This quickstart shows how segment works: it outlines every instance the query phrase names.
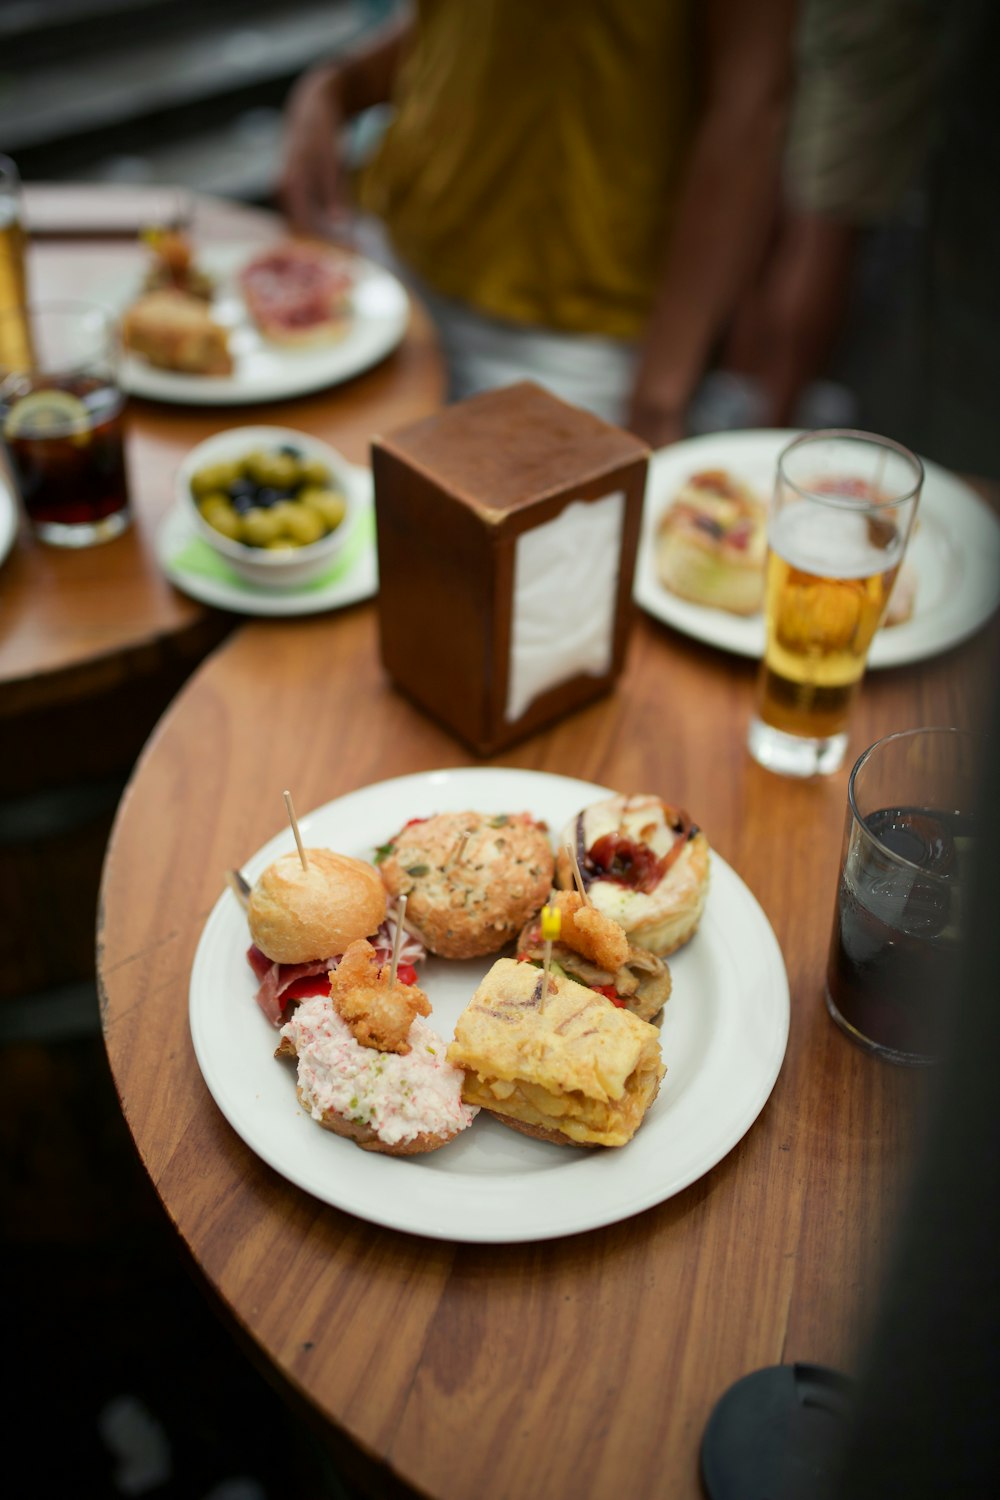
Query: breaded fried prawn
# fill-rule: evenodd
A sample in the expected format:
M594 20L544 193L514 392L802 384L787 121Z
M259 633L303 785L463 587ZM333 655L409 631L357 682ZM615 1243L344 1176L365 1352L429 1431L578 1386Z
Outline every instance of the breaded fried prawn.
M553 893L550 899L559 908L561 915L560 941L602 969L615 972L628 961L630 945L623 929L619 923L586 903L577 891L558 891Z
M335 1009L360 1045L381 1051L407 1055L411 1049L407 1038L415 1017L430 1015L431 1007L426 995L414 984L390 983L391 964L379 965L374 948L363 939L350 944L331 977L331 999Z

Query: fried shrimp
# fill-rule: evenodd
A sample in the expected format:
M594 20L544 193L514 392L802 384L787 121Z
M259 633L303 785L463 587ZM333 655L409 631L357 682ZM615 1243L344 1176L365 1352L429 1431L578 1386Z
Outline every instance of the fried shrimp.
M561 912L560 941L602 969L613 972L619 970L628 961L630 945L623 929L619 923L586 903L577 891L555 891L551 898Z
M331 977L331 999L334 1007L360 1045L381 1051L407 1055L411 1050L408 1036L415 1017L430 1015L431 1005L417 985L390 984L391 965L379 966L374 948L363 939L349 945Z

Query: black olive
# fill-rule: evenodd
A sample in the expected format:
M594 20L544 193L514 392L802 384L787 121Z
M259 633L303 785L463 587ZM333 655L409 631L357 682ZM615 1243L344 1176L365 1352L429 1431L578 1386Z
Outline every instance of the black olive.
M284 498L283 492L268 486L262 486L258 489L256 503L262 508L269 508L277 503Z
M301 450L293 445L285 444L280 446L278 450L281 454L298 459L302 456Z

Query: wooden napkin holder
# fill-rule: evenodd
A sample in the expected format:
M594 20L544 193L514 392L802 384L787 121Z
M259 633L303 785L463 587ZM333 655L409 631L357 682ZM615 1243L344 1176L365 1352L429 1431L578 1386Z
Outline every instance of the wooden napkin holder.
M558 399L530 381L471 397L372 444L379 575L378 605L382 660L402 691L484 757L608 691L621 671L633 612L632 587L648 459L648 449L632 435Z

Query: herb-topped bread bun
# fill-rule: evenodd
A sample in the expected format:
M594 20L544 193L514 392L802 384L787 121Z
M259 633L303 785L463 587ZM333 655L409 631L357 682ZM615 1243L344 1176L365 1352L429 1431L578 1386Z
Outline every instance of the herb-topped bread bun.
M601 912L620 923L631 943L663 958L691 939L701 919L709 885L709 845L704 835L683 810L670 806L654 795L616 796L585 808L562 831L556 869L557 884L566 890L574 886L572 863L566 847L573 848L589 900Z
M268 866L253 886L248 903L248 921L252 941L268 959L281 964L299 964L340 955L353 941L373 935L386 917L386 894L377 870L369 863L325 849L306 849L306 869L295 851L281 856Z
M394 898L407 896L406 925L431 952L453 960L492 954L517 935L527 918L539 909L551 888L554 861L545 827L528 814L450 812L411 821L378 853L379 869L387 891Z
M741 615L752 615L762 609L766 547L766 507L750 488L723 470L708 470L691 475L661 517L657 527L655 552L657 572L662 585L681 598Z
M619 1147L631 1140L655 1097L664 1072L657 1029L566 976L548 975L528 963L502 958L493 965L458 1020L447 1060L466 1071L463 1097L467 1103L489 1110L502 1122L529 1135L564 1145Z

